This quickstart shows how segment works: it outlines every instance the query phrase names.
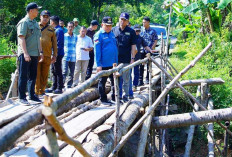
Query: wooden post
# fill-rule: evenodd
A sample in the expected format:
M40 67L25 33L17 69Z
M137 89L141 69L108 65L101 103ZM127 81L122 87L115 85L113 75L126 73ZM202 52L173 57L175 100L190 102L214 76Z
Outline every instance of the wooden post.
M12 81L9 89L5 100L7 101L9 98L13 88L15 87L15 83L17 80L16 79L18 75L18 69L16 69L15 72L11 77L12 77L11 80ZM15 93L14 91L14 95L15 97ZM17 89L17 88L16 87L16 89Z
M188 134L187 142L185 146L185 152L184 157L189 157L190 155L192 143L194 133L195 129L195 125L191 125L189 129ZM199 101L200 97L201 86L198 86L197 90L196 97ZM194 106L196 110L197 112L199 108L199 106L197 104L194 104Z
M224 141L224 146L223 153L224 157L227 157L228 147L228 141L229 143L228 139L229 140L228 136L228 132L226 131L225 130ZM225 124L225 125L229 130L230 121L226 121Z
M209 154L208 152L208 157L213 157L215 156L214 151L214 143L213 139L214 135L214 128L213 123L208 123L208 133L207 137L208 141L208 150ZM208 110L213 110L214 106L213 108L213 101L211 97L208 102ZM212 134L212 138L211 136Z
M188 65L168 84L164 90L159 96L149 109L140 119L128 132L121 140L117 146L114 149L109 156L110 157L116 156L117 153L122 147L128 139L141 125L146 120L149 115L151 115L156 108L163 99L171 89L177 82L181 77L182 76L190 69L195 66L195 64L199 61L212 45L212 43L209 43L199 55Z
M144 156L145 150L146 147L148 134L149 132L152 119L152 115L153 114L149 115L147 119L145 120L141 130L139 144L138 143L137 157L139 157ZM152 63L150 59L149 60L148 64L149 68L149 90L148 88L149 92L149 108L152 104ZM150 58L150 54L147 54L147 57ZM146 110L147 112L147 107Z
M165 36L167 37L166 40L167 38L166 45L166 49L165 53L166 59L165 59L166 61L168 57L168 53L169 49L168 51L169 45L168 47L169 41L170 30L171 20L172 9L172 5L171 3L170 9L169 18L168 31L167 35Z
M166 152L167 149L166 144L165 140L166 142L166 134L165 136L166 133L166 129L163 129L162 141L160 142L162 142L161 146L163 146L161 148L162 156L164 156L164 154L168 154ZM165 116L169 115L168 114L168 110L169 100L169 95L168 93L167 98L166 109Z
M115 119L114 130L114 145L115 147L118 143L119 139L118 135L119 127L120 116L119 118L120 109L120 105L119 92L119 85L118 76L118 72L117 70L114 74L114 78L115 94L115 99L116 103L115 110L115 117L116 121ZM115 64L113 66L115 69Z
M206 106L208 99L208 95L207 90L208 86L207 88L207 83L201 83L201 103L203 107L204 105L205 109L207 105Z

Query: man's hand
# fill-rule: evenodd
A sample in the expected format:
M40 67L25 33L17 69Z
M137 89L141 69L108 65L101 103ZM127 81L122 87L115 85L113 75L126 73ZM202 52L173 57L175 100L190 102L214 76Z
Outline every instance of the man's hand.
M131 60L130 64L134 63L134 59L131 59Z
M43 53L40 53L40 58L39 62L43 62L44 58Z
M97 72L98 72L102 71L102 67L97 67Z
M51 61L52 64L56 62L56 56L52 56Z
M152 50L150 51L151 53L160 52L158 50Z
M28 55L30 54L25 54L24 52L24 58L26 62L29 62L31 59L32 58Z

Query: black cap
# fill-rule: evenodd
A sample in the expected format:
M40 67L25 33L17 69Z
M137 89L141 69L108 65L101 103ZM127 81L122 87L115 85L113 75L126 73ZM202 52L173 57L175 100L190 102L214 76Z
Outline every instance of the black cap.
M137 25L134 25L134 30L141 30L141 26L139 24L135 24Z
M43 7L37 5L35 2L32 2L28 4L26 8L26 11L29 11L31 9L37 9L35 8L40 9Z
M102 23L108 25L112 25L113 23L112 22L112 18L108 16L107 16L102 19Z
M97 25L99 25L98 21L96 20L92 20L91 23L92 26Z
M129 14L125 12L123 13L121 13L120 18L125 18L123 19L129 20Z
M42 16L45 15L50 16L50 12L47 10L43 10L40 15Z

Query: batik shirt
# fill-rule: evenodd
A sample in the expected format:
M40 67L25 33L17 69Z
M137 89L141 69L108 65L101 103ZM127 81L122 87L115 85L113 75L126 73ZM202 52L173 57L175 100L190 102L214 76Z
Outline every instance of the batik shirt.
M147 29L143 28L140 34L140 36L144 38L149 47L152 48L153 44L154 44L155 40L158 40L158 37L156 31L150 27L148 28L150 29Z

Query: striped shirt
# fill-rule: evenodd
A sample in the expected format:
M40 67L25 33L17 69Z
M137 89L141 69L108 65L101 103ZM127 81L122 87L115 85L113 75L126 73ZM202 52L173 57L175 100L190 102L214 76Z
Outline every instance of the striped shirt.
M65 33L64 38L64 57L63 59L67 61L74 62L76 62L76 49L77 37L73 32L73 35L71 36L67 33Z

